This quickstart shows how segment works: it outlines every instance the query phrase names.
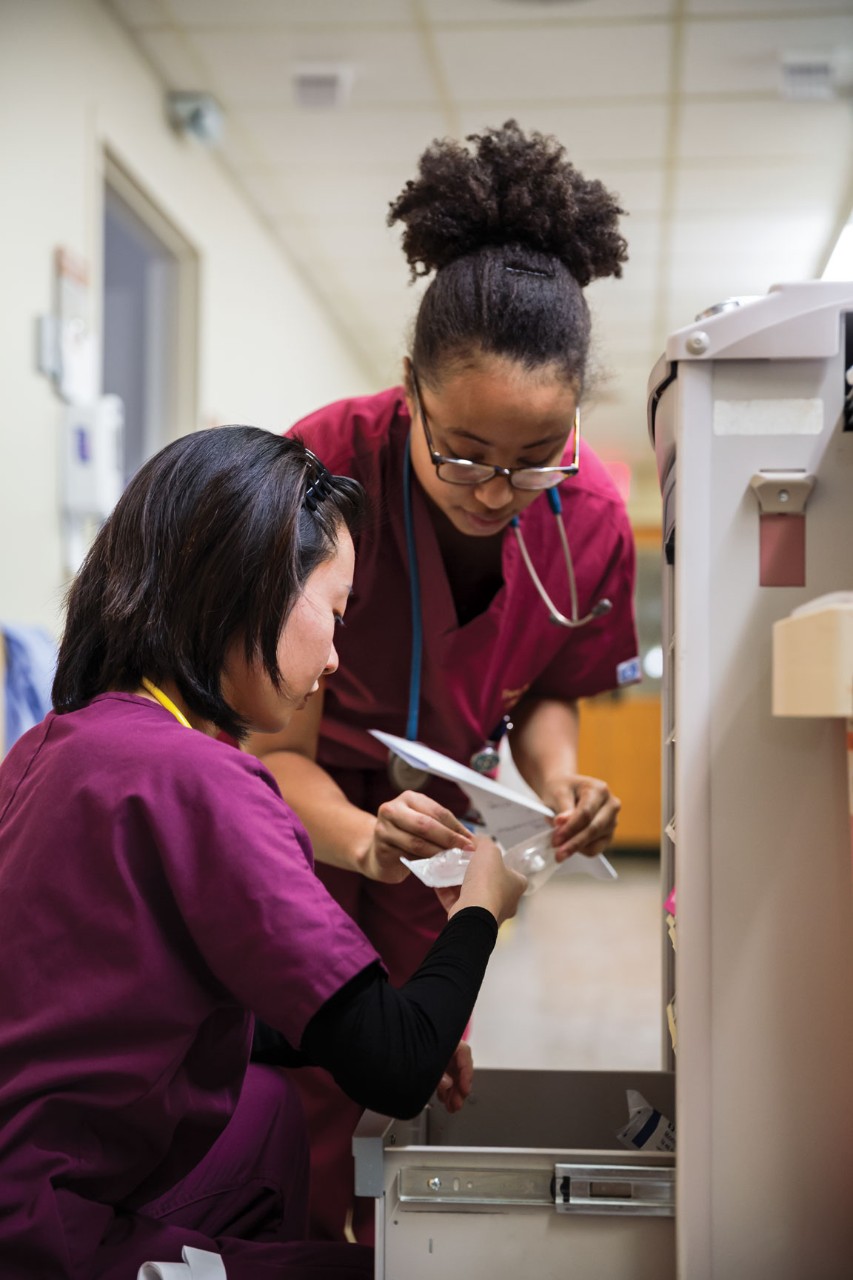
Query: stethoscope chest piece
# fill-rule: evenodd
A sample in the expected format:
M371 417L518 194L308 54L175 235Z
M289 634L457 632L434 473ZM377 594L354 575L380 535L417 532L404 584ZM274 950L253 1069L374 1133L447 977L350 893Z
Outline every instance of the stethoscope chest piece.
M391 781L399 792L407 790L422 790L429 778L428 772L410 764L401 757L392 752L389 757L388 764L388 773Z
M490 774L500 765L500 756L496 746L488 745L472 755L469 762L470 767L479 774Z

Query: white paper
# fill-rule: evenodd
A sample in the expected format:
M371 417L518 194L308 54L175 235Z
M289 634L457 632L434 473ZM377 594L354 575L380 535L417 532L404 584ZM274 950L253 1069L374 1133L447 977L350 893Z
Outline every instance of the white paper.
M539 801L524 796L424 745L377 730L370 733L396 754L415 767L456 783L466 794L483 818L483 834L488 835L507 851L541 832L543 816L552 817L554 812ZM593 858L577 853L570 856L561 866L562 871L568 873L585 873L600 879L614 879L618 876L609 861L600 854ZM403 862L418 874L416 859ZM442 878L442 884L461 883L464 867L458 880L452 881Z
M618 1140L628 1149L668 1152L674 1152L676 1148L676 1133L674 1124L659 1111L651 1106L639 1092L628 1089L626 1093L629 1115L629 1120L626 1126L617 1133Z
M145 1262L138 1272L137 1280L227 1280L227 1274L222 1258L217 1254L185 1245L182 1249L183 1263Z

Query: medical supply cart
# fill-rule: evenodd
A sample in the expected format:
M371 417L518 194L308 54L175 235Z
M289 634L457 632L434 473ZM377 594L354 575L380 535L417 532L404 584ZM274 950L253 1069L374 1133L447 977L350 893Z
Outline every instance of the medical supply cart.
M779 286L764 297L730 300L671 336L649 382L649 422L663 497L664 626L662 903L676 886L678 951L668 956L664 1000L676 993L678 1072L478 1071L470 1103L454 1118L433 1107L406 1125L367 1115L355 1138L357 1192L377 1199L377 1280L416 1280L462 1273L502 1280L528 1275L550 1280L848 1280L853 1274L853 912L843 720L773 717L771 692L773 624L812 598L853 587L853 403L848 372L853 366L853 285L812 282ZM677 1123L677 1156L621 1150L615 1136L624 1124L626 1088L639 1092Z
M766 296L725 302L671 336L649 382L649 422L663 498L664 572L664 865L672 863L677 894L678 949L673 966L678 1028L676 1197L678 1276L684 1280L838 1280L853 1275L853 914L843 720L773 718L773 624L813 598L853 587L853 419L849 370L853 367L853 284L808 282L775 287Z

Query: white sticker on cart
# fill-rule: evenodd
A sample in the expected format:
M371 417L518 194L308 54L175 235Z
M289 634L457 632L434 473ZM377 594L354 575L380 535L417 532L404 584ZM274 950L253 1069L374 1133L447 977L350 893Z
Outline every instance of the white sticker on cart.
M787 398L783 399L720 400L714 401L713 424L714 434L720 436L820 435L824 426L824 401L820 398L799 399Z

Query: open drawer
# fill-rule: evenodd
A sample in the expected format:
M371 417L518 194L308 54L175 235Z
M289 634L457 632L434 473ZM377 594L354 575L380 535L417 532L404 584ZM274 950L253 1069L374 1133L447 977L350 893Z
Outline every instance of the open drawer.
M516 1280L525 1275L544 1280L667 1280L675 1275L674 1204L674 1157L670 1154L627 1150L615 1137L628 1121L626 1089L637 1090L664 1115L674 1118L674 1076L661 1072L576 1072L478 1069L471 1099L454 1117L435 1104L413 1121L399 1122L367 1112L354 1137L357 1194L376 1197L376 1280L442 1280L460 1274L491 1280Z

